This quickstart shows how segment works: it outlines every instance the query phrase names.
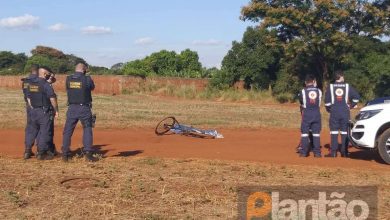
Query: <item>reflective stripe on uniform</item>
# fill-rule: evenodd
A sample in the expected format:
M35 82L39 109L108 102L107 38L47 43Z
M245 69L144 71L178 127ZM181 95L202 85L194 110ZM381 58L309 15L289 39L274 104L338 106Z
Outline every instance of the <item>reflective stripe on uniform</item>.
M309 137L309 134L301 134L301 137Z
M319 96L319 106L321 107L322 93L323 92L319 89L318 88Z
M303 104L302 107L305 108L306 108L307 101L306 98L306 93L304 89L301 91L302 93Z
M360 102L359 101L359 99L353 99L352 101L356 103Z
M325 106L331 106L333 104L331 103L326 103Z
M320 134L313 134L313 137L320 137Z
M334 85L332 84L330 84L330 88L331 100L331 104L334 104Z
M342 132L344 131L340 132L342 135L347 135L349 133L347 132Z
M331 131L330 134L339 134L339 131Z
M345 102L348 103L349 103L349 84L346 84L346 85L345 89L346 87L345 94Z

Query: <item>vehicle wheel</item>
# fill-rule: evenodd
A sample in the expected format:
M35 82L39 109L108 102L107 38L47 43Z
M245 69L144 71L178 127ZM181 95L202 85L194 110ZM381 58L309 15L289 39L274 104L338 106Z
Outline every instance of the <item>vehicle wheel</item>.
M380 136L378 146L378 150L379 154L384 161L388 164L390 164L390 129L388 129Z
M158 135L163 135L170 131L173 128L175 124L179 124L175 117L168 117L166 118L165 118L157 124L156 128L155 129L155 133Z

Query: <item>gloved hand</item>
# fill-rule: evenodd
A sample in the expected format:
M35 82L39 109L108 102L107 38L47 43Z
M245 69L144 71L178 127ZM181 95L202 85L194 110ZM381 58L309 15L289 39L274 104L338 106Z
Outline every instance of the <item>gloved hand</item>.
M331 110L331 106L326 106L326 110L329 114Z

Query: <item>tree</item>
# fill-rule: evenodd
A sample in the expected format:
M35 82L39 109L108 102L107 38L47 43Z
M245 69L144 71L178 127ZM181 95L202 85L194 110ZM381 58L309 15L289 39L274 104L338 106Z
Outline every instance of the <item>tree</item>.
M385 85L390 85L386 81L390 75L390 53L385 54L381 54L376 52L369 52L366 56L361 59L357 59L351 64L351 68L346 71L346 75L347 81L353 84L362 95L364 99L369 100L378 96L383 96L386 92Z
M149 75L152 71L151 67L147 63L145 59L143 60L137 60L131 61L127 63L123 66L122 70L125 75L131 75L145 77Z
M124 63L120 62L121 63L117 63L111 66L111 70L118 71L116 70L120 70L124 67Z
M76 56L72 54L68 54L70 55L65 55L65 59L67 60L68 64L71 68L73 68L79 63L83 63L87 65L89 64L82 58Z
M147 76L154 75L163 76L180 77L199 78L203 76L204 71L202 70L202 66L199 61L199 57L197 53L188 49L178 54L174 51L161 50L161 51L153 53L145 58L144 59L131 61L123 65L122 72L127 75L134 75Z
M31 53L34 57L34 55L40 55L57 58L61 59L66 57L66 55L61 51L54 48L43 46L36 46L36 48L32 50L31 49Z
M377 96L382 97L386 97L390 96L390 74L388 74L380 77L379 82L375 89L375 92Z
M54 58L46 56L40 55L32 55L28 60L25 66L24 72L27 73L30 71L31 65L36 64L40 65L41 66L47 66L52 69L55 73L65 73L71 70L66 61L64 61L58 58ZM74 69L74 67L72 67L72 72Z
M27 56L23 53L15 54L11 52L7 51L1 51L0 54L0 68L5 68L20 64L24 65L27 59Z
M157 74L157 75L168 76L174 75L174 73L179 71L181 70L180 65L181 64L180 59L177 55L175 51L171 51L163 50L162 51L154 53L144 59L150 64L150 66L153 72Z
M293 58L300 54L304 54L311 57L320 68L320 80L326 84L331 78L330 66L341 66L347 53L351 50L353 43L351 39L358 36L365 36L369 38L373 38L377 36L389 35L389 18L388 1L378 0L373 1L365 0L348 1L346 0L318 0L296 1L274 0L251 0L250 4L242 8L242 20L249 20L255 22L260 22L260 29L274 30L278 33L273 37L268 38L267 44L275 46L280 46L284 51L287 57Z
M15 54L11 52L7 51L1 51L0 54L0 74L18 74L22 73L27 60L27 56L23 53Z
M182 70L189 71L195 71L200 72L202 67L201 63L199 61L199 57L198 53L189 49L186 49L180 53L179 57L181 61L181 65L180 69Z
M84 59L76 56L72 54L65 54L61 51L54 48L43 46L38 46L31 51L32 55L28 60L25 67L25 72L28 72L32 64L37 64L50 67L54 72L59 73L69 73L74 71L76 64L81 63L88 64Z
M231 86L240 79L243 79L245 83L245 88L268 89L272 81L276 80L276 73L281 52L278 48L266 45L266 39L274 34L266 30L261 30L249 27L244 34L242 42L233 42L232 48L224 58L222 62L223 76L229 76L224 82Z

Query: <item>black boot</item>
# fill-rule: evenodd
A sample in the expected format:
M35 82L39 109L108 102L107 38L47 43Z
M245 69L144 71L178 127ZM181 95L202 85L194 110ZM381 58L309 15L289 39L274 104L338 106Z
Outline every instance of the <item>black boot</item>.
M329 154L325 155L325 157L330 158L336 158L337 157L337 153L335 152L330 152Z
M44 155L45 157L44 152L38 152L36 158L39 160L44 160L45 159Z
M69 162L70 159L71 161L71 156L67 154L63 154L62 157L62 161L65 162Z
M46 158L44 159L49 160L55 159L54 158L55 156L53 155L55 154L50 151L47 151L46 154Z
M56 149L55 144L53 144L49 147L49 151L53 154L54 157L58 155L58 153Z
M24 160L27 160L31 158L32 156L32 152L30 151L26 151L24 154L24 158L23 156Z
M99 159L95 157L94 157L92 152L86 152L85 156L85 160L88 162L97 162Z

